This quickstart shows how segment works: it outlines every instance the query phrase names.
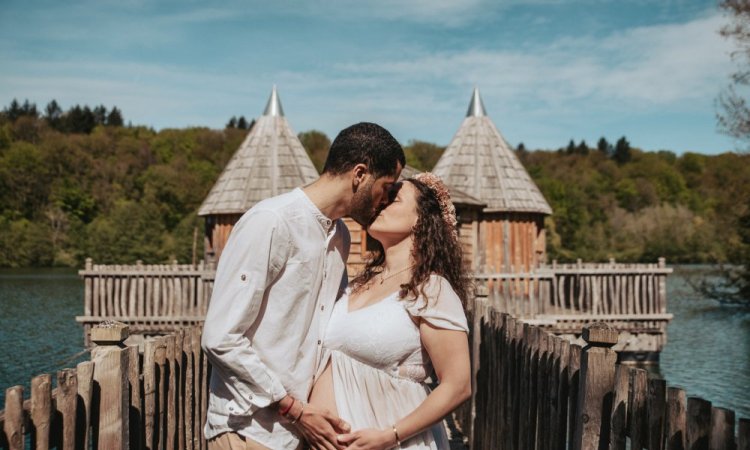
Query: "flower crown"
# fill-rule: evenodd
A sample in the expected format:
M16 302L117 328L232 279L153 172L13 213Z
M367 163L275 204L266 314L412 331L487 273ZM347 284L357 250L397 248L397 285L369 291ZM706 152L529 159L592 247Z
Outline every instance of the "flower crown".
M453 238L458 239L456 228L457 222L455 207L451 201L450 194L447 187L441 179L436 175L430 172L423 172L414 176L413 178L427 187L435 194L441 209L442 218L450 230Z

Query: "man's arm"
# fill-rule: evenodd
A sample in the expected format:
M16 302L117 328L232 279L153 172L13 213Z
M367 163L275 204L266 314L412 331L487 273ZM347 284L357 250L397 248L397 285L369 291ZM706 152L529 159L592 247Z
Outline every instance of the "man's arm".
M233 398L229 406L232 414L249 414L284 398L288 394L277 376L261 360L245 333L257 319L267 288L278 275L285 264L289 250L289 238L285 223L273 211L253 211L239 221L233 230L222 254L216 276L215 284L203 329L202 346L214 369L219 371Z

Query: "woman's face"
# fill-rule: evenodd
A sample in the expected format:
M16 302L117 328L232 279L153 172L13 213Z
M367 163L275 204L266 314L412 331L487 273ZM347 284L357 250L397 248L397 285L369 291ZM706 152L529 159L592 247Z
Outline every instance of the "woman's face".
M393 189L397 191L392 202L380 212L368 229L369 234L375 239L384 244L388 242L394 243L399 242L411 235L413 228L416 224L418 219L417 206L417 198L418 192L414 185L409 182L402 182L395 185Z

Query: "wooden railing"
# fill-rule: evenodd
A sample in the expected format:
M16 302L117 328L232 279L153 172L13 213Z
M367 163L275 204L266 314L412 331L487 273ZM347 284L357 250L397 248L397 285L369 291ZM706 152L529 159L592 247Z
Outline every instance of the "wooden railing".
M137 346L124 347L122 343L127 336L126 329L122 324L103 324L92 329L92 339L97 345L92 351L91 361L81 363L74 369L63 369L57 373L57 387L52 389L52 378L48 373L32 378L30 398L24 399L24 388L17 385L6 390L5 409L0 412L0 448L13 450L26 448L47 449L53 448L62 449L206 449L203 431L207 408L207 392L210 367L200 348L201 329L197 327L183 328L172 334L147 341L141 356Z
M603 449L624 450L629 443L629 449L750 449L750 419L740 419L736 424L733 411L712 406L710 402L694 397L687 398L684 390L667 386L664 380L648 378L646 371L618 364L616 354L611 347L618 341L618 333L606 324L600 323L586 326L582 335L587 345L582 347L497 310L485 299L477 299L470 310L473 382L473 398L457 412L457 420L474 449Z
M547 316L575 315L618 316L650 316L666 314L666 278L672 271L661 258L658 264L617 264L613 262L598 264L577 264L544 266L534 272L518 273L476 274L475 278L480 296L486 296L492 305L499 310L521 318L536 318Z
M84 279L84 315L76 317L77 321L83 324L86 337L91 326L104 320L114 320L129 324L131 333L150 334L161 334L176 330L187 325L202 323L205 316L213 287L215 271L213 267L205 267L202 262L198 265L179 265L176 261L170 265L95 265L87 258L85 268L78 273Z

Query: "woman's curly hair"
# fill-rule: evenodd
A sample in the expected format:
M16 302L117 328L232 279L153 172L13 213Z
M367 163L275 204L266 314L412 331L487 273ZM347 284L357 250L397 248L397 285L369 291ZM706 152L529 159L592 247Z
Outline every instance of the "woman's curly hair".
M411 255L414 264L411 279L401 286L400 298L416 298L422 295L427 299L423 289L430 276L436 274L446 278L465 306L468 300L471 285L462 256L462 250L454 229L444 220L437 194L430 187L416 179L410 178L403 181L413 184L417 191L416 205L418 218L413 230L414 237ZM352 285L355 292L366 284L374 277L384 270L385 255L382 247L378 241L372 253L372 257L367 261L363 271L352 280Z

